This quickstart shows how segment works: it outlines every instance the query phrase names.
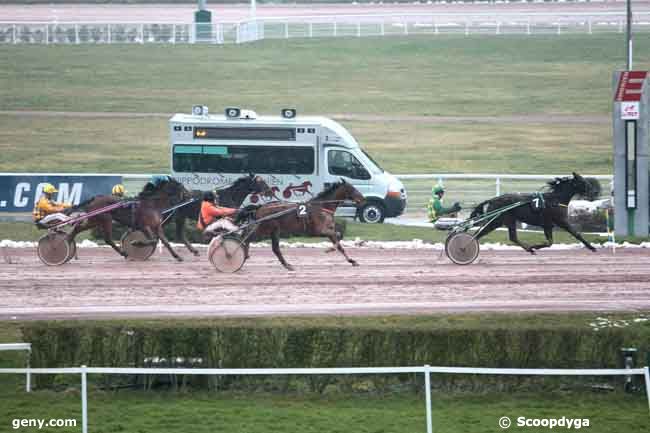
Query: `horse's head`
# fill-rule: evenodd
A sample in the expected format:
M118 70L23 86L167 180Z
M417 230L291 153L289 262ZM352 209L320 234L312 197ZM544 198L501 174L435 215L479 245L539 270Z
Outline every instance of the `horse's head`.
M342 179L337 189L337 199L350 200L354 202L357 207L361 206L365 203L365 199L363 195L353 186L349 183Z
M233 190L243 192L249 194L254 193L261 194L270 191L270 187L261 177L256 175L250 172L249 175L239 178L234 182L232 186Z
M593 201L599 198L601 193L601 186L599 181L595 178L585 178L577 173L573 172L572 186L578 195L587 200Z
M557 178L552 181L548 182L552 192L564 197L568 200L572 197L577 195L587 200L593 201L599 197L601 191L600 184L597 179L591 178L585 178L573 171L572 176L561 178Z

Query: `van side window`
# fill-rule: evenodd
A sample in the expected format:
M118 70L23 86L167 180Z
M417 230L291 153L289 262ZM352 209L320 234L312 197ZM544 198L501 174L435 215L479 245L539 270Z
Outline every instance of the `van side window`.
M314 173L315 165L314 147L294 146L290 147L280 146L247 146L225 145L175 145L173 152L173 170L177 172L220 173L249 173L288 174L304 175Z
M342 150L330 150L328 154L328 170L331 175L344 176L353 179L367 180L371 178L370 174L368 172L358 160L356 157L349 152Z

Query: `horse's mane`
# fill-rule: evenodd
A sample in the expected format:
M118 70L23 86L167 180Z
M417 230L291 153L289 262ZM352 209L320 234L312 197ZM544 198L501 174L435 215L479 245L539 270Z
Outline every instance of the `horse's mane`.
M547 185L551 190L551 192L557 192L560 187L568 182L574 180L574 177L568 176L566 177L557 177L552 180L551 180L546 183Z
M341 181L332 184L317 195L312 199L315 200L321 199L335 191L338 188L345 182Z
M166 180L160 181L157 185L152 182L147 182L144 187L142 191L138 194L138 198L150 198L157 193L165 189L169 185L175 185L183 187L181 183L170 177Z

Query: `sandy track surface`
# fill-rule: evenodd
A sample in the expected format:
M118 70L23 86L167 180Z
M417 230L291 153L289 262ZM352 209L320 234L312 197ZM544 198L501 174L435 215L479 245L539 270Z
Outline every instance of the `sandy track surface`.
M204 248L200 257L192 257L184 250L185 262L177 263L165 252L155 254L147 263L126 262L107 248L79 249L79 259L63 266L53 268L42 265L31 248L6 248L0 268L0 320L12 319L23 320L37 319L182 316L201 317L309 315L348 315L539 311L627 311L650 310L650 278L648 271L650 251L643 249L619 249L615 256L605 249L594 254L585 250L545 251L533 256L517 251L484 251L476 264L463 267L453 264L438 251L422 250L350 248L349 253L363 265L353 269L336 253L325 254L322 249L284 248L288 261L296 266L296 272L286 272L267 248L252 248L252 257L238 274L219 274L208 264Z

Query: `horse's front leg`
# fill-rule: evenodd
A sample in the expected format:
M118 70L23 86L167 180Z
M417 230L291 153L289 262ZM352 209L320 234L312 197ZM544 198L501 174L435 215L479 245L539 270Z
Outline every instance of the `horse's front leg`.
M163 229L162 224L159 224L156 229L156 233L158 237L162 242L173 257L178 261L183 261L182 257L181 257L174 251L166 237ZM148 234L153 235L152 230L149 226L145 230Z
M358 262L357 262L349 257L344 249L340 243L340 241L335 233L334 235L330 235L328 236L330 240L334 245L334 246L339 252L343 254L347 261L355 267L359 266Z
M199 252L192 246L186 238L185 233L185 217L178 217L175 219L176 235L176 239L181 241L190 252L196 256L199 256Z
M279 239L279 233L277 228L271 234L272 250L281 263L287 270L292 271L294 270L293 266L287 263L282 254L280 250Z
M589 243L586 239L585 240L579 232L578 232L567 222L562 221L557 223L558 226L565 230L582 243L590 250L593 252L597 251L595 247Z

